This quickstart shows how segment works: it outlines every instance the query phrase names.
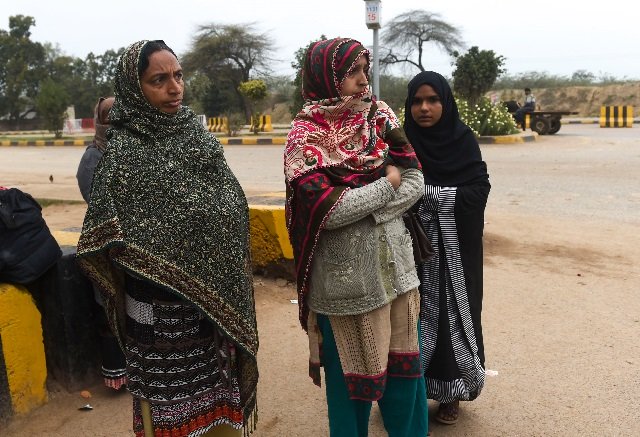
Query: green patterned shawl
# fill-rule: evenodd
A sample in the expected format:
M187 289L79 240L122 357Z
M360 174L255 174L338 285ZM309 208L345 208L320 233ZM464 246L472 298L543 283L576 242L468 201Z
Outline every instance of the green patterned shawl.
M90 200L78 246L79 263L88 276L99 286L105 297L108 315L113 328L121 335L124 321L123 272L139 277L181 296L195 305L236 344L239 358L241 396L245 410L245 420L253 410L258 375L256 360L258 341L250 259L248 205L241 187L226 163L220 143L205 129L191 110L184 106L174 115L162 113L150 105L142 93L137 70L139 56L146 40L131 45L120 59L116 73L115 102L110 114L112 128L108 132L108 147L96 170Z

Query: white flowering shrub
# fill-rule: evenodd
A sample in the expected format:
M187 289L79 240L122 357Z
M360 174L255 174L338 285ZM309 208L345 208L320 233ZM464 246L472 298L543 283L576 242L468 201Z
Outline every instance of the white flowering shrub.
M514 134L519 132L512 115L508 112L506 107L500 103L494 104L486 97L481 98L480 103L471 108L467 101L456 97L456 101L459 111L461 120L471 128L476 136L493 136Z
M516 126L515 121L504 105L500 103L494 104L487 98L482 98L479 104L475 106L472 110L469 106L468 102L460 98L456 97L456 101L459 111L461 120L470 127L476 136L493 136L514 134L520 132ZM405 117L405 113L404 108L400 108L396 113L402 127Z

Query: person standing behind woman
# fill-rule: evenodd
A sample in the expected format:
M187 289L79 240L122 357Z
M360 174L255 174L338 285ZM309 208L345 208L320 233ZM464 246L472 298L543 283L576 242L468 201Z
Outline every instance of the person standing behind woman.
M284 157L287 192L286 210L288 230L294 251L301 325L308 332L310 349L310 376L320 386L320 366L324 367L330 433L332 437L366 436L372 402L378 401L387 433L393 437L425 437L428 429L425 387L419 360L417 325L419 300L411 240L401 215L420 198L423 188L423 179L415 153L406 138L393 111L383 102L373 99L368 87L369 53L359 42L345 37L315 42L308 49L302 73L305 104L293 121L287 140Z
M481 321L483 290L483 244L484 213L490 187L486 164L482 159L478 143L471 129L460 120L458 109L450 87L444 77L434 71L418 73L408 84L408 96L406 100L404 129L422 165L425 182L424 195L417 206L422 223L435 251L435 258L419 267L421 279L421 305L420 316L421 338L421 357L426 377L428 397L440 402L435 419L446 424L457 423L460 400L471 401L479 395L484 385L485 361Z
M100 97L94 111L95 134L93 143L87 147L80 161L76 175L80 191L85 201L89 204L93 176L96 168L107 146L106 132L109 127L109 120L108 115L114 101L114 97ZM108 323L104 315L104 304L103 299L98 290L94 286L95 298L96 302L101 306L97 308L96 323L101 344L102 372L105 386L118 390L126 383L126 362L117 340L109 328Z
M126 356L128 387L133 396L133 428L136 436L240 435L242 426L249 434L251 417L255 421L258 341L250 260L248 206L242 189L226 163L220 143L205 129L191 110L182 105L184 86L182 69L173 51L163 41L139 41L127 48L118 63L115 80L115 101L110 113L111 128L107 133L109 145L96 169L90 200L78 247L79 264L102 292L111 327L118 335Z
M109 127L109 120L108 115L115 99L114 97L100 97L94 111L94 122L95 130L94 141L86 149L80 161L76 176L81 194L85 202L89 203L91 185L95 169L103 154L107 146L106 132Z

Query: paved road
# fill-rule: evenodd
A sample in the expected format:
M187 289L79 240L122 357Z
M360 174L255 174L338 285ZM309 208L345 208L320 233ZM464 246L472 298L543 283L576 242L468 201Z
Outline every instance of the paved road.
M594 125L564 125L559 133L551 136L540 136L537 141L531 143L482 146L483 155L488 164L493 188L490 206L519 213L535 213L547 215L580 216L596 219L615 213L622 221L637 222L640 218L640 126L632 128L604 129ZM82 200L75 181L76 168L84 148L72 147L0 147L0 185L17 186L39 198L50 198ZM282 146L225 146L225 156L252 203L282 203L284 187L282 168ZM268 193L280 193L272 197ZM53 182L48 181L51 174Z
M431 424L437 437L480 436L640 436L638 389L640 385L640 262L640 229L640 125L630 129L601 129L596 125L565 125L557 135L542 137L531 143L481 146L493 184L486 215L483 326L488 368L499 374L489 378L479 400L463 404L460 423L452 427ZM296 321L293 286L275 285L257 278L258 323L261 337L259 402L261 410L256 437L298 437L327 435L326 410L323 391L312 386L307 377L306 338ZM77 413L78 396L58 393L49 404L23 420L16 420L6 434L13 437L82 435L118 437L130 435L130 398L94 397L95 411L90 415ZM37 197L80 198L73 175L83 149L72 148L0 148L0 185L21 185ZM227 146L226 157L250 197L283 190L281 146ZM383 436L378 414L374 414L371 436ZM54 183L48 181L48 174L54 174Z
M540 214L549 216L577 217L598 220L608 218L614 213L621 221L638 223L640 219L640 128L601 129L596 125L566 125L555 135L538 137L536 142L512 145L490 145L482 147L483 157L487 162L493 187L489 206L523 214Z

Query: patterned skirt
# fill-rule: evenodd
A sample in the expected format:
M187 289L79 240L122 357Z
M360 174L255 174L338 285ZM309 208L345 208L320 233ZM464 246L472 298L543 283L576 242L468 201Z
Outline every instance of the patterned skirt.
M423 376L419 353L418 342L419 293L416 288L399 296L389 304L364 314L341 316L328 316L335 341L348 393L350 399L374 402L382 398L384 394L388 377L417 378ZM310 375L316 384L320 385L319 369L322 355L322 338L317 325L317 314L311 311L309 319Z
M145 399L150 403L152 423L156 435L171 437L200 436L217 425L226 424L238 430L243 426L243 414L241 406L234 347L195 306L177 296L149 283L127 276L126 287L126 337L125 352L127 364L128 389L133 394L133 425L136 436L144 436L140 399Z

